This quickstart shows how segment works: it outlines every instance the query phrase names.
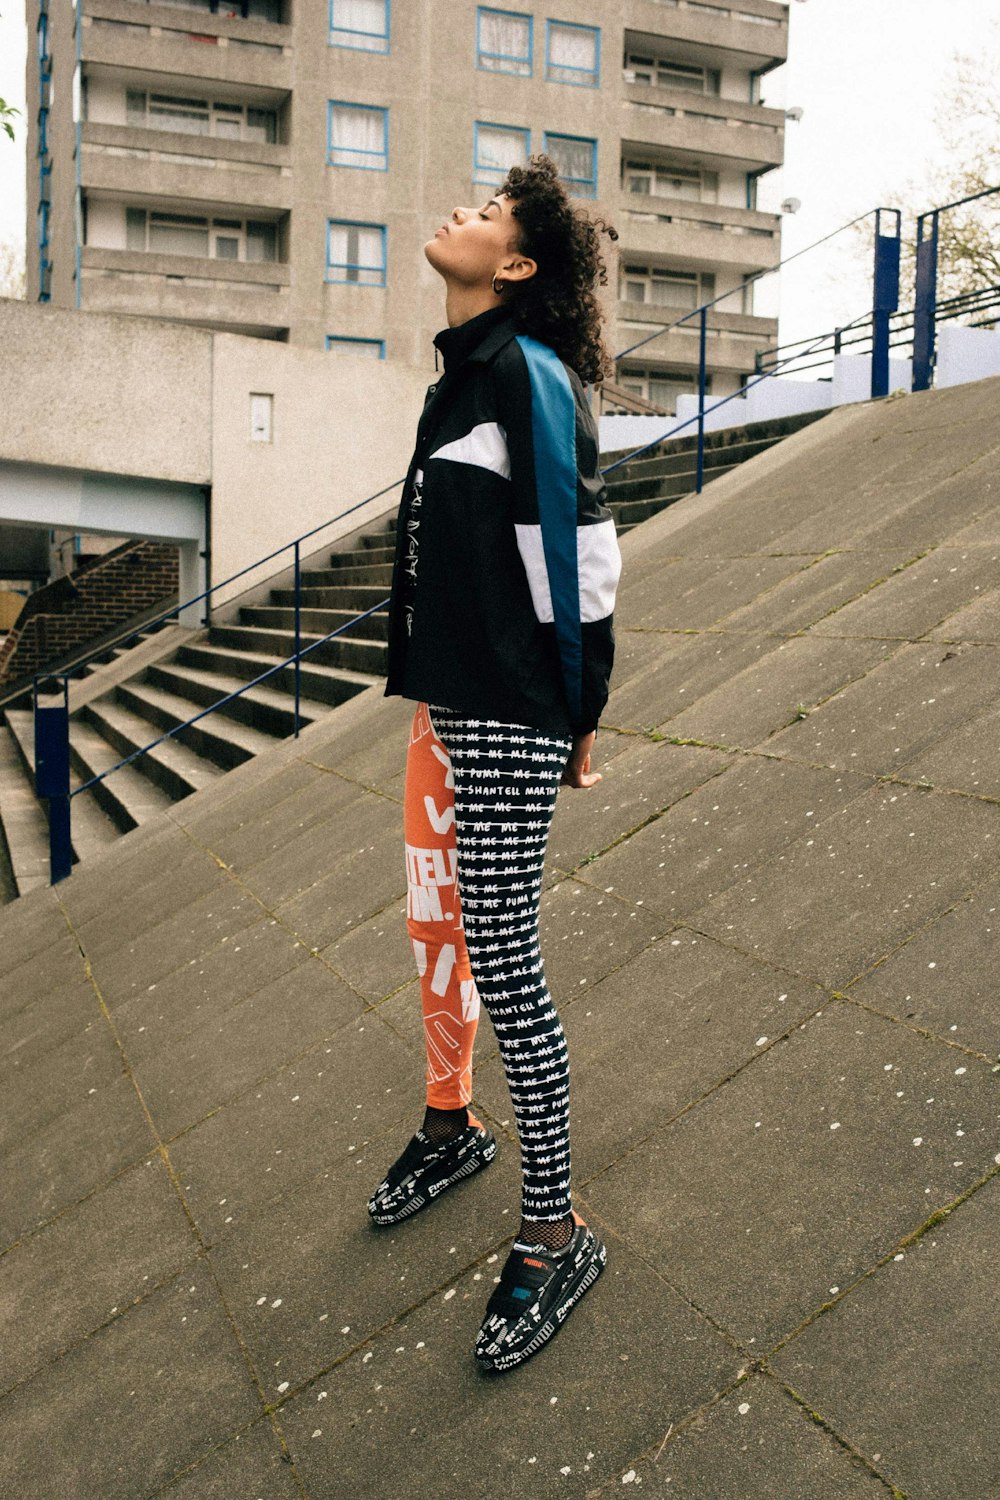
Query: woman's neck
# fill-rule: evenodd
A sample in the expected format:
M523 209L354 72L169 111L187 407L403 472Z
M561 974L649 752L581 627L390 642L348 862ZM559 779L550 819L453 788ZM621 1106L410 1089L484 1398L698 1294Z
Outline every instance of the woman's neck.
M490 288L462 286L454 283L448 283L446 295L446 316L449 327L455 327L469 321L474 317L501 304L501 299L496 296Z

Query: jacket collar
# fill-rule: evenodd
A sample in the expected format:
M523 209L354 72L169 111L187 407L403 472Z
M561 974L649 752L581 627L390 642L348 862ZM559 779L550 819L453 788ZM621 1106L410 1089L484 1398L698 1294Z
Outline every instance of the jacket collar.
M435 346L443 354L446 373L451 373L466 361L485 362L517 333L510 308L499 305L485 311L462 324L441 330L433 340Z

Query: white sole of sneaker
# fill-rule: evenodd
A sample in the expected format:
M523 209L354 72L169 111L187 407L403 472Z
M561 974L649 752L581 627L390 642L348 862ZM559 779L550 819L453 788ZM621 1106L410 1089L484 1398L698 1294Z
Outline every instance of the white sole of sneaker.
M550 1340L560 1328L571 1310L598 1278L603 1271L607 1258L607 1251L602 1241L597 1239L595 1257L584 1269L570 1286L562 1302L552 1311L531 1340L523 1349L509 1354L487 1355L476 1353L477 1362L485 1370L505 1371L526 1361Z
M469 1159L450 1177L429 1187L426 1192L414 1197L404 1208L391 1215L379 1215L369 1210L369 1216L375 1224L384 1227L402 1222L425 1206L447 1189L485 1167L493 1160L497 1151L497 1144L495 1140L491 1140L478 1156Z

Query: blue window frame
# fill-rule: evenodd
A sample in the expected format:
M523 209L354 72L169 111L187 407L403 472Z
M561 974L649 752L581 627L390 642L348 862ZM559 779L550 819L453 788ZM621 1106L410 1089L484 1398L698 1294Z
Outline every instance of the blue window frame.
M563 21L548 20L546 24L546 63L545 76L547 80L577 86L598 87L600 80L600 28Z
M330 0L329 17L329 44L388 54L390 37L390 0Z
M473 183L499 184L503 182L511 165L526 163L530 152L530 128L477 121L474 127Z
M327 220L326 281L347 283L384 287L386 271L386 229L384 225L347 221Z
M531 76L533 69L533 19L531 15L484 7L478 7L477 12L477 69L513 74L520 76Z
M330 99L328 106L328 139L327 164L372 170L385 171L388 166L388 108Z
M325 339L325 348L337 352L353 353L381 360L385 360L385 340L347 336L332 335L328 334Z
M39 156L44 156L48 154L47 128L48 114L48 106L39 106L37 117L38 131L38 144L37 151Z
M48 14L43 11L39 16L37 24L37 44L38 60L41 73L45 74L49 71L50 59L48 44Z
M597 139L573 137L559 134L546 133L544 137L544 150L553 160L568 191L576 197L596 198L597 180Z
M38 242L40 250L49 244L49 217L50 201L44 198L39 201L38 212Z

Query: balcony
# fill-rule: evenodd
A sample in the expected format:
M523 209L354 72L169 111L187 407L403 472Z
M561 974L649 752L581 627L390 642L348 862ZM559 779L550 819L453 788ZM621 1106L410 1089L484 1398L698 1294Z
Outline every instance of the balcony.
M622 153L642 152L650 146L669 147L672 153L686 152L702 162L717 162L740 171L760 172L782 164L785 116L781 110L688 91L626 82L623 86L625 104Z
M619 255L624 258L640 257L662 265L696 265L711 269L735 268L749 272L775 268L780 258L781 220L777 215L716 204L623 191L617 200L615 222L620 234Z
M742 374L753 369L755 352L774 343L778 320L712 309L707 314L706 363L714 371ZM699 359L699 320L695 315L686 323L643 345L627 357L627 363L645 366L697 370ZM638 342L649 331L684 316L685 309L650 304L618 301L616 305L617 323L614 335L615 348L621 350ZM739 296L735 295L728 300L736 304Z
M135 0L90 0L82 17L82 57L84 62L160 74L170 78L203 79L218 82L244 83L284 92L292 88L292 27L265 21L232 19L178 6L139 3Z
M82 305L86 310L149 316L270 337L280 336L289 325L290 266L282 262L247 262L85 246L81 251Z
M705 48L712 48L714 63L763 72L786 60L788 47L788 7L769 0L672 0L635 0L629 9L629 33L670 40L689 50L696 49L702 56Z
M152 206L160 197L186 203L194 213L210 205L253 213L261 210L288 211L291 207L292 185L290 147L121 125L86 123L82 124L81 186L99 191L102 197Z

